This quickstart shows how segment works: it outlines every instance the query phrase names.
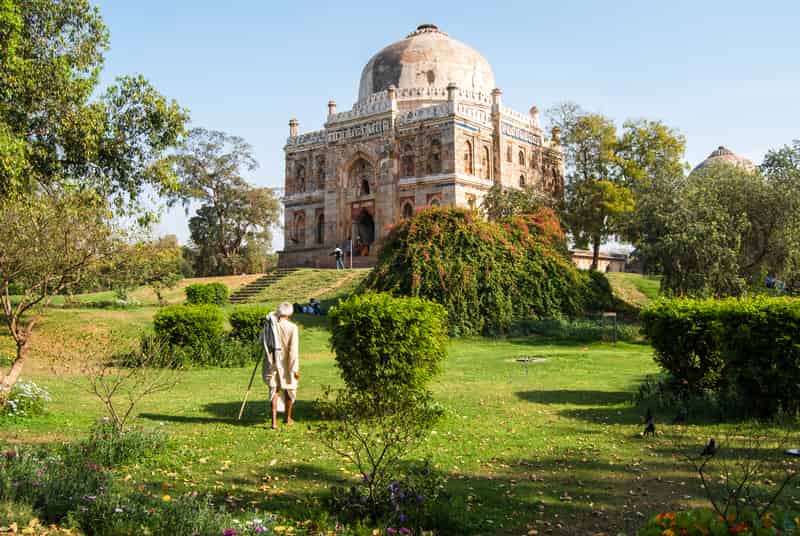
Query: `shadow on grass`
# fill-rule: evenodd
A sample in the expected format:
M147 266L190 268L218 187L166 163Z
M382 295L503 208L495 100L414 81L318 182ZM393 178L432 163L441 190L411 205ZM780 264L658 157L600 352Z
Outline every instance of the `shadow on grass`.
M544 404L555 404L588 405L594 406L601 405L616 405L625 403L631 401L632 394L628 392L620 392L585 390L560 390L542 391L539 390L535 391L527 391L517 392L516 395L521 399L530 402Z
M241 406L241 401L213 403L204 405L202 410L212 415L174 415L151 413L141 413L138 417L150 420L192 424L225 424L245 426L264 423L270 418L266 399L249 400L241 420L236 420ZM299 421L311 421L319 418L312 401L297 400L293 409L293 417ZM280 421L284 418L285 414L278 413Z

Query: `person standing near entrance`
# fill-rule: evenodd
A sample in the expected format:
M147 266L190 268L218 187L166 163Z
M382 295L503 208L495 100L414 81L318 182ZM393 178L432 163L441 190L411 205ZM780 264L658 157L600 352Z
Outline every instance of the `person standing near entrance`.
M298 327L288 319L293 312L293 305L285 301L279 305L277 314L270 314L262 332L262 341L265 351L265 358L262 369L263 379L268 384L271 404L272 424L272 429L277 431L277 413L286 411L286 424L293 424L292 412L300 376L299 369L299 346Z
M337 270L344 269L344 264L343 260L344 256L343 252L337 244L334 250L330 255L335 257L336 267Z

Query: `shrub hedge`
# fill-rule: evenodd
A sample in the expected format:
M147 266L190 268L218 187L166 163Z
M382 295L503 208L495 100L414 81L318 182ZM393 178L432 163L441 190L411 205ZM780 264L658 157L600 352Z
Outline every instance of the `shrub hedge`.
M643 330L655 348L655 360L689 389L708 388L733 395L743 402L742 406L760 417L773 416L782 411L793 415L800 411L800 301L787 298L755 298L751 299L699 300L663 300L652 305L642 313Z
M227 304L229 297L229 290L227 286L218 282L205 284L201 283L192 284L186 287L185 291L188 304L211 304L221 306Z
M170 344L179 347L196 347L208 345L217 339L223 334L225 317L221 309L213 305L185 305L179 304L163 307L157 312L154 318L154 323L156 336Z
M245 306L234 309L230 315L229 320L232 327L231 337L238 340L250 342L258 340L266 317L272 310L266 306Z
M333 307L330 312L331 333L331 344L335 353L336 363L348 388L362 392L393 392L399 389L413 391L424 389L431 377L439 370L439 366L446 354L446 311L441 305L427 300L406 297L396 298L384 293L367 293L353 296Z
M377 265L361 285L361 291L376 291L425 298L445 305L452 335L480 333L491 334L508 332L516 322L524 319L580 315L587 310L606 309L613 303L609 284L601 273L591 274L577 270L566 255L566 246L557 218L552 211L545 209L536 214L516 217L502 223L485 221L470 211L450 208L422 210L410 219L404 220L391 230L381 251Z

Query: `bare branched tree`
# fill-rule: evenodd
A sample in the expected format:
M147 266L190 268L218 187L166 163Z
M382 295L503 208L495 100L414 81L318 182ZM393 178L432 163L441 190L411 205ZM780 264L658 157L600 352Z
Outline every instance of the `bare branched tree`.
M730 527L734 524L733 520L740 519L745 511L752 512L761 517L773 507L798 474L796 461L785 454L786 447L797 442L799 436L792 430L785 430L776 436L775 429L758 426L746 426L723 432L703 446L690 441L679 445L680 458L692 468L700 480L701 486L712 508Z

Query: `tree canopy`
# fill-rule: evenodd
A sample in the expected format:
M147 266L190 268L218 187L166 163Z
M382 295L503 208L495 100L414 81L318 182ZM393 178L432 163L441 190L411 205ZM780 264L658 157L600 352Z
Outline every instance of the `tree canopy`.
M228 135L222 132L194 129L190 134L188 143L174 158L175 167L181 179L181 186L177 195L187 207L194 201L201 204L189 222L192 241L197 250L195 269L200 275L219 275L239 272L248 244L266 249L271 241L271 226L278 221L280 209L278 200L271 189L251 187L242 175L244 171L253 171L257 166L251 147L241 138Z

